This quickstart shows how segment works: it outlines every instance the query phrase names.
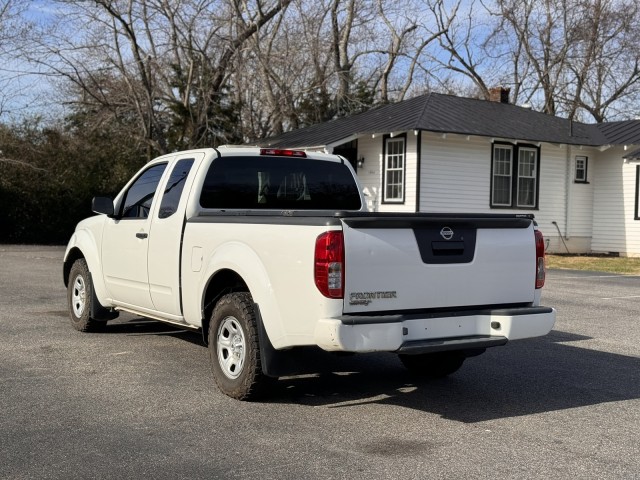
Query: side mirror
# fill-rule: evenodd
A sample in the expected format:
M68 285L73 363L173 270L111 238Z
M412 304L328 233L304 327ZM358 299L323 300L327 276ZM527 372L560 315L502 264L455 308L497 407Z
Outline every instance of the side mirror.
M114 210L113 199L106 197L94 197L92 200L92 211L99 214L104 214L110 217L114 217Z

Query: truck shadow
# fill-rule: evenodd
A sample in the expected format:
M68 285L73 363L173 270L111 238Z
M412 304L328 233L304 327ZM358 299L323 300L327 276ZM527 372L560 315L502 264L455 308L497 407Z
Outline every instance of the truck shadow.
M393 354L365 354L340 359L326 360L326 366L318 373L279 379L270 395L272 401L330 408L345 408L365 404L389 404L438 414L444 418L467 423L553 411L640 398L640 358L599 351L573 345L590 338L553 330L547 337L516 342L503 347L488 350L484 355L468 359L460 371L448 378L432 380L422 379L407 371ZM318 352L319 357L328 355Z
M406 370L393 353L377 353L353 355L328 353L316 348L298 349L293 357L299 374L281 378L272 385L263 402L330 408L345 408L367 404L393 405L437 414L444 418L469 423L540 413L640 398L640 358L580 347L580 343L593 340L589 337L554 330L545 337L519 341L488 350L481 356L467 359L461 370L446 379L424 379ZM171 336L205 349L200 332L178 329L152 320L131 316L126 316L108 325L106 334ZM208 364L196 367L208 370Z

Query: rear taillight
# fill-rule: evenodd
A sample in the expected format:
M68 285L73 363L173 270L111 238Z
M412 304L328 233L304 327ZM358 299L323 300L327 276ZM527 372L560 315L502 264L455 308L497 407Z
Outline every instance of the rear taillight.
M536 277L535 288L538 289L543 287L545 282L545 250L543 234L539 230L535 230L536 252Z
M326 297L340 299L344 297L344 241L342 231L330 231L322 234L316 239L314 262L314 273L315 283L320 292Z

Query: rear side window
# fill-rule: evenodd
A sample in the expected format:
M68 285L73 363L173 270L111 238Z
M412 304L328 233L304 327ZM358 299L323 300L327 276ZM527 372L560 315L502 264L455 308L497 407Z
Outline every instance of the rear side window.
M158 216L160 218L167 218L174 214L177 210L179 203L187 177L194 162L194 159L183 159L178 161L172 171L164 192Z
M262 156L258 157L223 157L213 161L206 176L199 202L203 208L228 209L285 209L308 210L359 210L361 206L360 196L354 179L348 168L342 163L295 158Z

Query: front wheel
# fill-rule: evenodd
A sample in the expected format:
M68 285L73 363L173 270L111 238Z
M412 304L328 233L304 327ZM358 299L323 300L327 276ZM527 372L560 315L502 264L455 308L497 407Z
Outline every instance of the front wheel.
M72 326L77 330L83 332L94 332L103 331L106 325L106 321L97 320L91 317L93 294L93 286L90 273L85 260L81 258L75 261L71 267L69 279L67 297L69 314Z
M209 354L215 381L220 390L228 396L241 400L253 400L262 394L270 379L263 374L261 362L256 315L250 294L242 292L235 292L223 296L218 302L212 314L209 326Z
M442 378L454 373L461 368L466 357L460 353L454 352L440 352L436 353L411 355L401 354L397 356L406 368L412 372L426 377L437 378Z

